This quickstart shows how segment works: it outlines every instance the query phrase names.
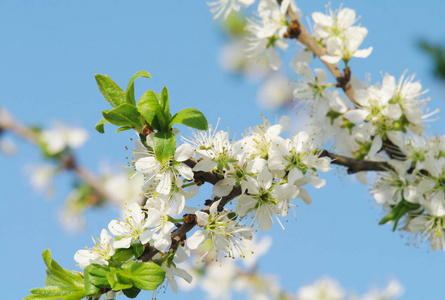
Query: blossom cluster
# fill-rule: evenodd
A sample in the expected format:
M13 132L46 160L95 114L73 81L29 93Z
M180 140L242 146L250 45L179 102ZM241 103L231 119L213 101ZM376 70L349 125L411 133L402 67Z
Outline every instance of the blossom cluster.
M443 177L442 137L426 138L422 136L425 130L425 123L429 117L438 112L425 113L428 99L424 99L421 83L414 80L414 75L408 76L402 75L399 80L389 74L385 74L381 84L366 86L356 78L352 77L350 83L355 91L353 100L351 104L335 90L329 89L336 84L329 84L326 72L321 69L315 69L316 77L309 68L310 60L306 52L302 52L292 61L291 67L306 79L296 83L294 94L296 98L310 102L312 126L317 134L323 136L325 140L335 139L334 147L337 153L358 159L364 159L390 163L391 167L381 173L372 190L377 202L389 210L388 215L382 220L381 224L392 221L395 229L403 216L407 222L402 229L419 233L425 240L430 239L432 249L445 249L443 237L444 224L440 210L445 201L441 181ZM331 39L344 29L346 24L350 24L355 17L351 10L344 8L336 15L337 30L328 30L322 31L324 35L317 34L317 19L323 19L327 17L318 13L313 14L316 29L315 38ZM362 39L357 37L357 42L361 43Z
M278 70L281 66L281 62L279 54L275 49L276 48L284 50L288 47L284 34L286 33L290 24L289 23L286 17L286 13L289 7L296 12L299 10L293 0L283 0L280 6L277 1L271 0L261 0L258 5L258 15L260 19L247 19L247 25L246 30L250 32L249 43L247 50L249 52L249 56L259 56L265 54L269 62L270 67L274 70Z
M124 220L112 220L108 226L108 231L104 229L99 240L93 249L77 251L75 259L82 269L92 263L108 265L117 249L128 249L134 244L150 245L156 249L161 258L174 250L174 264L164 265L171 287L177 286L172 275L169 279L169 273L186 278L191 277L184 270L174 267L176 263L188 258L190 249L196 249L208 240L212 245L203 257L212 252L219 256L234 258L237 254L249 251L246 246L251 238L256 224L260 231L270 230L275 221L281 224L280 218L288 215L293 198L299 198L310 205L311 197L303 186L308 183L319 189L326 182L319 178L317 172L327 172L330 168L330 159L326 157L319 157L320 153L307 133L301 132L291 139L279 136L289 126L287 117L282 117L280 124L272 125L267 122L249 131L238 141L230 140L228 132L212 130L195 132L193 138L184 139L184 143L177 148L174 155L163 164L158 161L153 150L152 134L147 135L145 140L136 140L132 161L136 172L144 175L142 191L147 199L144 206L134 203L126 206ZM199 179L199 173L215 177L212 199L208 205L208 210L199 210L185 202L197 194ZM196 222L200 228L180 246L173 249L172 233L186 220L187 213L194 213ZM238 191L232 203L233 209L225 208L230 193Z
M380 175L376 182L373 191L374 197L377 202L387 207L395 207L396 211L403 210L409 212L405 217L405 224L404 229L417 234L420 240L430 240L432 249L436 250L441 249L445 249L445 237L444 237L445 225L445 136L438 137L410 139L404 141L401 155L405 157L404 161L390 160L392 170Z
M420 82L415 80L414 75L403 74L399 79L389 74L384 74L381 83L376 84L362 83L358 78L351 76L351 61L352 57L365 58L371 54L373 48L360 49L368 30L357 23L358 17L353 9L342 7L334 11L328 6L326 13L316 12L312 13L312 36L301 25L301 12L293 1L274 1L260 0L256 10L256 18L247 18L246 30L250 33L249 44L246 48L249 57L267 57L272 70L282 69L282 54L275 49L287 50L289 38L295 38L305 49L294 56L289 66L302 77L296 82L290 82L296 103L304 103L308 109L311 123L306 129L313 137L332 146L336 153L359 160L375 161L385 167L385 171L381 172L371 191L378 203L385 207L387 214L380 223L393 222L396 230L401 218L405 222L401 229L417 233L425 240L430 240L432 249L445 249L443 234L444 227L443 208L445 202L443 188L443 136L428 138L422 136L426 130L425 124L438 110L431 112L426 107L429 99L424 97L425 92ZM336 82L330 82L327 72L319 67L312 71L311 66L313 56L319 57L336 79ZM237 200L242 202L246 201L248 209L256 205L250 194ZM366 175L361 171L356 177L366 184ZM268 166L274 166L276 158L272 155L269 159ZM304 200L304 191L299 188L298 195ZM294 175L290 170L286 170L291 181ZM268 216L274 213L278 215L283 212L267 211ZM344 64L343 74L340 70L339 62ZM237 212L245 213L238 204ZM337 88L342 88L345 92L344 96ZM300 35L309 35L300 40ZM293 35L288 33L297 30ZM265 225L261 222L260 229ZM274 145L272 149L279 148Z
M357 20L355 11L348 8L341 8L343 9L332 11L330 8L328 14L324 14L319 12L315 12L311 15L314 22L314 38L322 44L326 48L327 54L322 56L321 59L329 63L334 64L338 63L340 60L344 60L346 63L353 57L367 58L372 52L372 47L360 50L358 49L362 43L367 34L367 29L360 26L352 26Z

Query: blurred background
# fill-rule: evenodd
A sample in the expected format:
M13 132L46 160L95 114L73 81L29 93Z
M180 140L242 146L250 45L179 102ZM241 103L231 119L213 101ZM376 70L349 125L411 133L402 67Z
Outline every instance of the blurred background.
M0 80L2 87L0 106L8 111L17 121L31 127L52 128L59 122L87 130L89 138L80 148L74 150L78 164L94 173L121 172L131 153L133 132L114 133L114 128L105 126L105 134L96 133L94 126L101 118L101 111L110 108L95 84L94 73L107 74L124 89L132 74L140 70L148 70L152 75L152 79L138 79L135 87L137 96L150 89L160 92L163 86L168 87L172 112L191 106L202 111L214 126L220 117L219 127L239 136L247 128L261 123L260 115L264 114L272 123L283 114L290 114L297 124L304 116L295 117L292 105L277 106L270 103L270 93L260 69L247 75L234 71L232 56L222 49L232 42L220 20L215 21L204 1L108 1L2 0L0 4ZM440 299L445 297L442 275L445 260L444 253L431 251L427 245L412 246L406 236L391 231L392 225L377 226L383 215L368 192L370 187L362 185L339 168L321 176L328 184L320 190L310 189L313 201L309 207L300 201L296 210L296 220L290 215L283 231L279 225L264 234L274 236L269 252L258 261L258 270L265 274L274 274L282 287L292 293L324 276L332 277L350 292L361 295L374 286L384 287L390 279L396 279L407 289L402 299ZM72 172L63 172L54 178L55 193L50 197L32 187L31 180L42 163L42 150L6 131L1 136L3 151L0 155L0 207L2 214L0 233L2 240L0 246L2 299L21 299L29 294L29 289L43 286L46 268L41 258L41 252L49 247L55 260L68 269L77 269L73 257L77 250L92 246L91 235L98 236L112 218L120 217L117 205L105 205L84 210L84 219L67 219L65 203L76 181ZM445 34L443 21L444 1L344 1L344 6L356 9L359 21L369 32L362 48L374 46L373 54L366 59L352 59L351 64L352 73L360 79L369 78L372 83L378 82L386 72L398 78L406 69L410 75L414 72L431 99L430 110L445 108L443 41ZM314 11L325 12L325 1L297 1L306 19ZM200 298L206 297L198 288L176 297L168 288L166 294L158 294L157 299ZM444 117L429 125L429 135L444 134ZM288 78L297 79L285 62L280 72ZM285 55L289 60L302 49L295 45ZM190 130L180 127L182 136L190 136ZM333 10L339 7L340 1L331 1ZM267 78L281 75L268 73ZM139 298L152 296L147 292ZM233 297L243 299L242 294Z

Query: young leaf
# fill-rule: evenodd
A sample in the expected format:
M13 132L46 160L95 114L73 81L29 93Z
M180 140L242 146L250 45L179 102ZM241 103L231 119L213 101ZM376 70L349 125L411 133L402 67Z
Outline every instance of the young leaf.
M129 248L128 249L122 248L118 249L116 249L115 253L112 258L113 261L119 264L127 261L133 257L134 256L134 252L133 249Z
M132 248L134 252L134 256L137 258L139 258L143 253L145 249L145 246L139 243L136 243L131 246L131 248Z
M90 267L91 266L87 266L84 270L84 278L85 290L85 294L88 296L95 295L99 293L99 288L92 283L91 278L88 267Z
M121 268L125 270L129 270L130 269L132 265L136 263L134 260L130 260L130 261L125 262L127 263L122 264Z
M181 124L200 130L207 130L208 128L208 124L206 119L204 115L199 110L192 108L187 108L180 111L174 115L170 122L169 127L171 128L173 124Z
M169 159L174 156L176 148L176 139L173 133L171 132L157 132L154 137L153 140L155 155L157 160L162 163L166 162Z
M48 268L46 271L47 275L46 281L48 286L48 281L51 281L52 285L57 282L56 286L76 286L75 284L68 273L69 271L64 269L56 262L52 259L50 250L48 249L41 254L45 263Z
M128 272L123 270L118 270L120 271L107 273L107 278L113 290L117 291L130 288L134 286L131 280L131 276Z
M131 104L136 105L134 93L134 81L138 78L143 77L147 78L151 78L151 74L146 71L139 71L132 76L127 86L126 93L126 102Z
M102 118L95 126L95 129L100 133L104 133L104 124L109 123L106 119Z
M130 269L131 279L134 284L134 286L140 289L149 290L154 290L164 281L165 277L165 271L159 266L153 263L134 263Z
M166 118L167 123L168 123L170 118L169 103L169 98L168 91L166 87L164 87L161 94L161 106L164 113L164 115Z
M85 297L85 292L83 288L78 288L69 290L60 287L48 286L48 287L33 289L31 291L32 295L26 297L24 300L48 300L52 299L73 300L79 300Z
M124 293L125 297L126 296L129 298L136 298L139 293L140 293L141 289L134 287L133 287L129 289L125 289L121 291Z
M146 91L142 96L137 105L138 110L143 117L149 125L155 129L160 130L164 129L166 127L167 123L157 97L153 91ZM157 122L156 120L157 117Z
M111 123L118 126L126 126L141 130L142 126L140 115L136 107L127 103L125 103L120 105L112 110L108 111L103 111L102 113L105 119Z
M123 126L119 128L115 131L116 133L132 129L132 127L127 126Z
M107 278L107 274L111 272L110 267L96 264L92 264L87 266L84 270L85 288L86 295L93 295L98 293L100 288L111 288Z
M125 103L126 95L122 89L108 76L106 75L96 74L95 77L98 86L100 90L100 91L106 100L114 107L116 107L123 103Z

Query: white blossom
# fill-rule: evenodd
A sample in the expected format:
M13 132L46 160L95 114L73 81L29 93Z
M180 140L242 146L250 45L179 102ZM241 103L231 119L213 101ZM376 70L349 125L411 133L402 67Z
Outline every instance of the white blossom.
M61 123L59 123L52 129L43 130L40 134L39 138L41 142L45 145L45 149L51 154L56 154L64 150L68 147L72 149L79 148L85 143L88 138L88 133L84 128L69 127Z
M132 240L134 242L139 239L142 244L146 244L152 236L152 231L147 230L150 223L146 221L145 214L138 203L132 203L124 208L125 213L123 221L113 220L109 223L108 228L112 234L117 237L114 243L114 248L130 248Z
M109 235L107 231L103 229L100 236L100 241L93 238L93 242L95 243L95 247L91 249L85 250L78 250L74 256L75 261L79 264L80 268L84 269L87 266L94 263L95 264L108 265L108 260L114 255L115 251L114 245L115 239Z

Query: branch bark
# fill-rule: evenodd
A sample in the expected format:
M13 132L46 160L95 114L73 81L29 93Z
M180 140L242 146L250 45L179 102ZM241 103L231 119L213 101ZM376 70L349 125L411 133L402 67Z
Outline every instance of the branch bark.
M321 56L327 55L327 51L319 45L315 39L311 36L306 28L302 25L301 21L289 5L287 14L291 22L287 35L285 37L291 38L295 38L301 43L311 50L321 61L326 67L329 71L337 80L338 87L341 87L344 92L351 102L357 107L360 105L355 101L354 95L355 91L349 81L351 76L350 69L346 70L344 74L339 70L337 64L331 64L321 59ZM279 0L277 1L281 6L281 1Z
M348 174L352 174L363 171L385 171L392 170L392 167L386 162L361 160L331 153L326 150L322 150L320 157L328 157L332 159L331 164L341 165L348 168L347 171Z
M77 177L84 182L91 186L98 197L108 199L112 199L113 197L107 193L99 179L92 173L88 170L78 165L74 156L71 152L65 159L60 162L62 167L68 170L72 170ZM18 121L4 108L0 107L0 130L9 131L18 137L34 145L38 145L39 141L39 135L28 127Z
M352 174L363 171L387 171L393 169L388 163L384 162L370 161L360 160L328 152L327 150L322 150L319 157L328 157L332 159L331 163L334 164L344 166L348 168L348 174ZM186 240L186 234L194 228L197 225L194 219L190 222L185 222L176 229L171 235L172 241L172 245L170 249L176 249L181 241ZM203 182L208 182L214 185L218 182L219 179L217 175L211 172L195 172L194 177L196 181ZM233 188L231 192L226 196L221 198L221 201L218 207L218 211L222 211L225 205L235 198L242 194L241 186L238 186ZM139 261L147 262L160 251L149 245L143 255L139 257ZM192 168L196 165L195 161L189 159L183 163ZM210 204L205 207L201 211L209 213L211 204L220 199L213 199Z

